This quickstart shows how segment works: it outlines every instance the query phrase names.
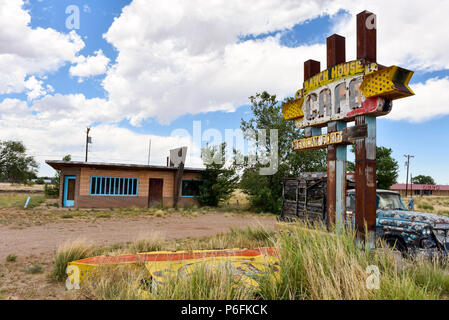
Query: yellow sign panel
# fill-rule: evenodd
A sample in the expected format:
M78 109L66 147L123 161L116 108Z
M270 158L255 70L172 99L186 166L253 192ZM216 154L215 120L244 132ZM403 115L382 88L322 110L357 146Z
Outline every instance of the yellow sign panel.
M66 283L67 289L79 288L79 286L87 277L90 272L99 266L110 265L125 265L136 266L141 263L144 263L153 280L153 285L157 285L166 281L171 277L176 276L189 276L196 267L203 267L210 271L221 267L226 267L232 272L234 279L240 283L244 283L249 286L257 286L256 280L259 276L264 274L277 275L279 268L277 256L279 252L274 248L260 248L258 249L236 249L179 251L175 252L165 251L151 252L117 256L100 256L74 261L69 263L66 271L68 277ZM150 293L141 291L142 295Z
M155 261L150 261L145 263L146 267L153 279L153 286L164 283L174 277L188 277L196 270L206 270L212 272L221 268L231 272L235 281L253 287L258 287L257 278L265 274L271 274L279 270L278 260L272 255L260 252L255 255L251 254L246 256L244 252L237 255L231 253L242 250L238 249L225 250L230 254L216 256L212 255L199 258L177 260ZM191 253L199 253L216 252L216 250L204 250L200 251L194 251Z
M286 120L292 120L300 118L304 116L302 109L302 105L304 100L303 98L300 98L285 104L282 111L283 115Z
M299 151L304 150L311 150L323 148L329 145L336 144L341 144L343 141L343 131L339 131L311 137L295 140L292 144L293 150Z
M408 85L413 73L413 72L396 66L392 66L371 74L365 76L364 80L360 88L364 96L368 98L379 96L393 100L415 95Z

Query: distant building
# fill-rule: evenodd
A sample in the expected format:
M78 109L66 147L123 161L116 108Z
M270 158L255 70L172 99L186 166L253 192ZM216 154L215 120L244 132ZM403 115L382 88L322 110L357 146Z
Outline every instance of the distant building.
M408 193L409 197L412 193L415 196L449 196L449 185L434 185L412 184L414 185L408 184ZM406 184L395 184L389 189L400 192L401 196L405 196L406 190Z
M90 208L135 207L146 207L158 205L167 206L172 206L176 203L181 206L197 204L195 197L198 193L201 173L204 169L198 168L181 168L173 166L162 166L127 164L103 163L66 161L55 161L47 160L46 163L56 170L60 170L60 186L59 203L61 207Z

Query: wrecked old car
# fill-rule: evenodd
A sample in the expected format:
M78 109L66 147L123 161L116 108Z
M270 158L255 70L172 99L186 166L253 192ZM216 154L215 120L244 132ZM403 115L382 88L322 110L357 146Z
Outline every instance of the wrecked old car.
M416 253L420 252L428 254L440 253L449 254L449 218L435 214L412 211L408 211L398 192L386 190L377 190L377 208L376 231L378 237L383 239L391 246L404 253ZM313 223L326 223L326 193L327 178L325 173L306 173L297 178L287 178L283 179L282 211L279 220L284 221L306 220ZM346 221L352 221L352 225L355 226L355 181L347 180L347 204Z
M443 252L447 254L449 247L449 218L431 213L425 213L413 211L408 211L401 198L400 193L387 190L376 190L376 205L377 209L376 224L376 234L383 239L390 245L403 252L411 252L422 250ZM354 222L355 198L355 190L349 190L347 193L347 217L350 217Z

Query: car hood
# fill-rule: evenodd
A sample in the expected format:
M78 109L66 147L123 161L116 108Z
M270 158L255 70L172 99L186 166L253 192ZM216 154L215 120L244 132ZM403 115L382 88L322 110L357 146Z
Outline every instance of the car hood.
M378 218L383 219L408 220L406 221L421 224L425 224L430 225L435 228L449 229L449 218L435 214L429 213L425 213L413 211L393 210L380 210L378 213Z

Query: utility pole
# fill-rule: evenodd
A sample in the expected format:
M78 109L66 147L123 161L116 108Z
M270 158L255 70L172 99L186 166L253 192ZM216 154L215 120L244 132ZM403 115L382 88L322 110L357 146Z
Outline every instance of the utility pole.
M88 160L88 151L89 137L90 127L87 127L86 134L86 145L85 158L85 162L89 161Z
M150 159L151 145L151 139L149 140L149 144L148 159L148 166L150 163Z
M413 157L415 156L411 155L408 154L403 156L407 158L407 160L405 164L407 166L407 170L406 185L406 195L405 195L407 198L408 194L408 184L409 170L410 162L410 158L415 158Z

